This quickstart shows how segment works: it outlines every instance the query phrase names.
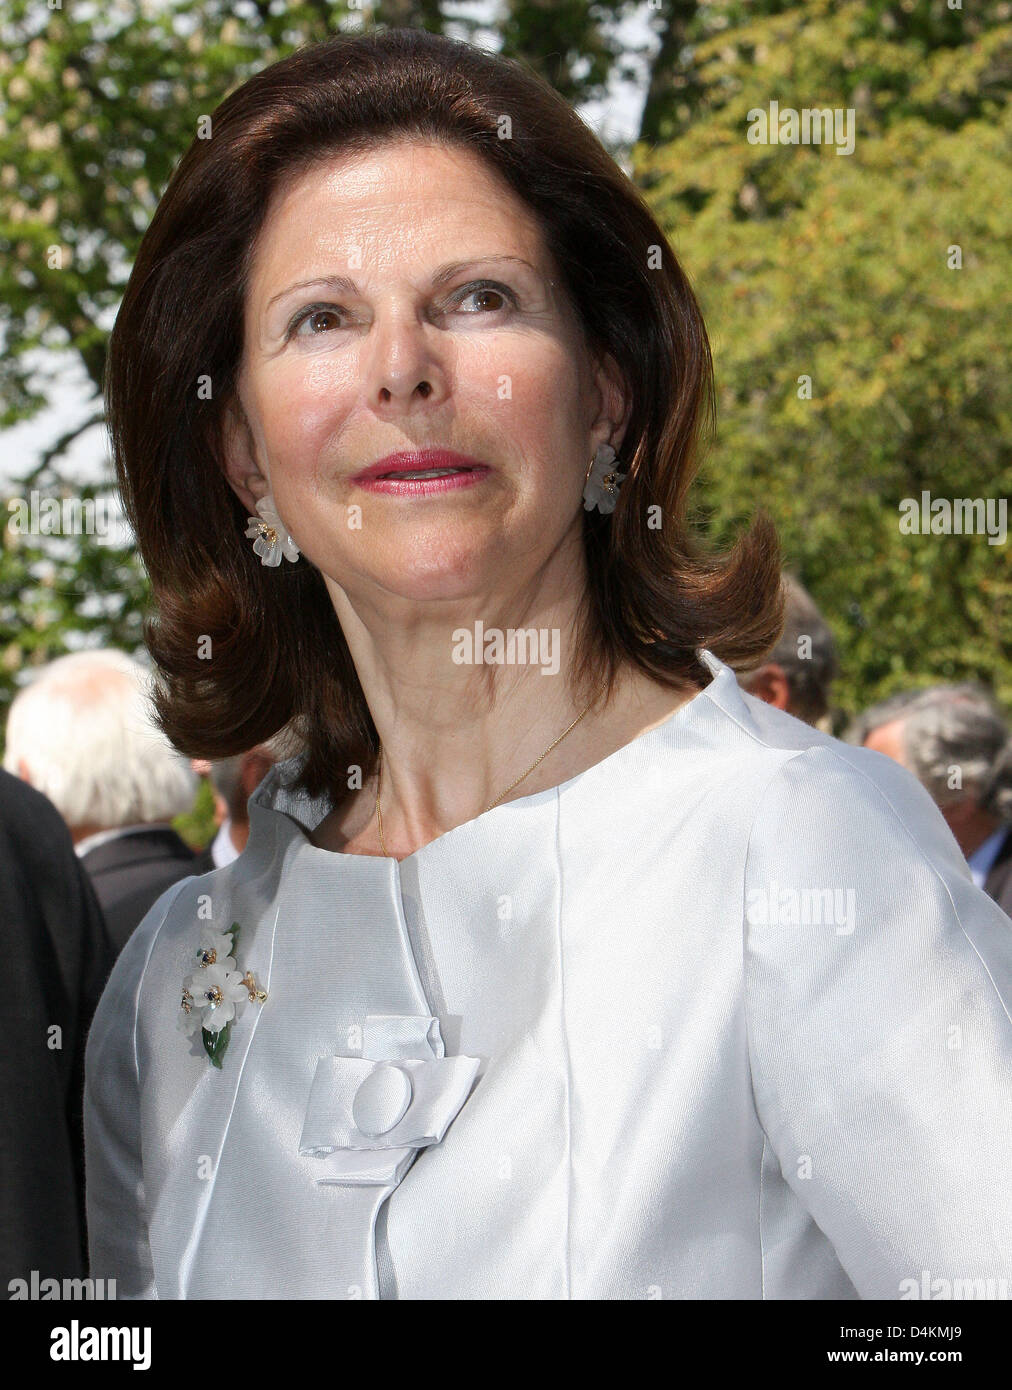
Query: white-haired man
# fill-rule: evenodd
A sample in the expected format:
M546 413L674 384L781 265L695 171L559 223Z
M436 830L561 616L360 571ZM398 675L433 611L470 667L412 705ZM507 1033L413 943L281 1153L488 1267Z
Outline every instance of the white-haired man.
M104 649L66 655L41 668L35 679L15 696L8 717L4 766L47 796L57 807L70 830L75 848L93 883L117 952L155 901L168 885L202 870L194 854L168 822L192 807L198 782L186 758L176 752L157 725L149 702L150 678L145 667L120 651Z
M849 732L848 740L889 756L912 772L935 800L967 860L975 881L1012 917L1012 739L1006 719L987 690L973 683L939 685L901 693L864 711Z

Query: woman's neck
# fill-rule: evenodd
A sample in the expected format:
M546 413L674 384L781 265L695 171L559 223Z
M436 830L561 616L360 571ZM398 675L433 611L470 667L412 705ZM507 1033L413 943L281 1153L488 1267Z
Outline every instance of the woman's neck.
M400 712L391 721L383 746L381 801L384 842L388 856L400 859L483 812L577 719L587 702L560 681L541 676L535 668L500 692L492 705L481 699L471 707L468 718L436 719L432 728ZM664 721L682 704L699 692L696 686L668 689L637 670L626 668L617 675L610 701L597 701L557 744L498 804L552 788L579 774ZM313 844L346 853L382 854L375 811L377 780L375 774L359 791L349 794L312 833Z
M608 699L575 678L581 629L579 597L588 587L580 519L565 542L517 579L515 564L487 577L485 593L468 592L458 577L455 595L442 572L433 593L416 577L412 594L399 595L373 583L351 593L324 576L381 743L383 841L390 856L401 858L478 815L499 798L510 800L556 786L596 763L671 714L697 687L668 690L631 665L619 670ZM362 853L382 854L376 816L376 778L342 801L315 832L322 847ZM538 763L510 792L505 789Z

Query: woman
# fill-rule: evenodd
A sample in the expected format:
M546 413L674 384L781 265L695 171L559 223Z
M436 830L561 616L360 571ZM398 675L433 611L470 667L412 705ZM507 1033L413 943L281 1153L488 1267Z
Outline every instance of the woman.
M642 200L570 107L520 66L427 33L403 30L329 41L272 66L231 94L181 161L144 239L113 334L107 397L119 479L157 599L149 645L165 680L158 713L173 743L192 756L230 756L290 727L302 741L250 797L251 840L238 861L163 894L121 955L89 1038L87 1116L91 1268L132 1298L901 1298L908 1280L1008 1276L1009 922L974 886L945 824L912 777L885 759L846 746L739 692L731 666L755 664L780 630L779 564L772 526L762 517L728 560L703 554L683 521L698 425L711 397L708 341L691 290Z

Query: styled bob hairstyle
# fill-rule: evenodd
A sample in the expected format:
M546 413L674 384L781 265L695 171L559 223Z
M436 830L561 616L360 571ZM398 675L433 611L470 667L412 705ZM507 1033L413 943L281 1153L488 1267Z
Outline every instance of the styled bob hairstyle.
M576 684L590 693L630 662L674 690L708 682L694 649L705 645L729 665L754 665L778 637L782 623L779 546L772 522L760 513L727 557L708 554L687 529L685 514L700 428L713 417L712 363L704 323L687 279L639 192L568 103L523 65L421 29L395 29L333 39L297 51L243 83L212 113L212 137L194 140L174 172L139 249L110 341L104 398L122 499L152 583L155 612L145 623L145 639L159 674L157 718L172 744L190 756L226 757L255 746L287 728L301 755L290 784L340 801L354 765L368 778L375 766L378 736L321 573L305 558L277 569L263 567L244 535L247 516L224 476L226 407L236 406L248 271L273 190L279 182L328 158L362 152L390 138L418 137L471 150L499 173L537 217L593 353L611 353L628 383L633 402L619 460L626 477L614 514L582 513L589 584L572 638Z

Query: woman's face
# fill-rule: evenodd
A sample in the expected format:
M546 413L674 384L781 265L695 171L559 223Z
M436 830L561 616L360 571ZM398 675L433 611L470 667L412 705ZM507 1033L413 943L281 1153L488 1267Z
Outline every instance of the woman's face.
M227 469L230 482L252 515L255 501L271 490L279 515L305 556L320 569L336 602L335 584L353 600L376 600L378 586L389 599L469 599L516 590L551 563L571 563L578 550L585 471L599 441L620 442L626 407L614 363L594 364L532 213L479 158L466 150L398 139L356 156L338 156L277 189L255 250L247 296L239 394L247 424L229 432ZM356 475L395 452L447 449L485 467L452 484L402 480L367 487Z

